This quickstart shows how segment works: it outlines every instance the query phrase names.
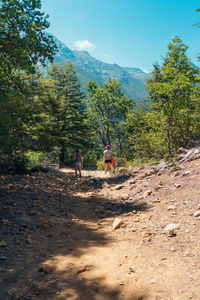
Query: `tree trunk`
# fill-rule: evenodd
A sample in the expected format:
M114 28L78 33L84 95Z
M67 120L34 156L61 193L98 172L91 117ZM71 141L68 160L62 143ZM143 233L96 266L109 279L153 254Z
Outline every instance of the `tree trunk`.
M109 135L109 131L107 127L106 135L108 144L109 145L111 146L110 136Z
M64 166L65 162L65 152L66 154L65 146L64 142L61 142L60 144L61 148L60 146L59 161L59 166L62 167Z
M167 122L167 135L168 149L169 155L172 156L171 145L171 116L169 116Z

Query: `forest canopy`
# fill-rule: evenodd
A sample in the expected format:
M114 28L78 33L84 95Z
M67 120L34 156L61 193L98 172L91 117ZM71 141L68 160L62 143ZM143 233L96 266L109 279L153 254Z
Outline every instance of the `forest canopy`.
M41 11L41 0L3 0L0 9L0 63L0 166L3 171L24 172L30 169L33 165L46 160L50 163L58 163L62 166L71 164L74 151L77 147L81 149L87 167L96 167L102 158L102 152L106 144L110 144L120 165L139 164L164 158L173 158L179 147L188 147L198 142L200 137L200 103L199 99L200 91L200 82L199 69L195 67L186 55L187 47L179 37L175 37L168 45L168 50L161 65L154 64L151 78L147 80L146 86L149 97L149 103L136 104L122 92L122 85L117 78L111 78L100 87L95 81L89 80L86 87L81 86L79 76L71 62L59 64L52 63L57 47L52 36L44 32L49 26L48 15ZM47 60L52 62L50 69L45 68Z

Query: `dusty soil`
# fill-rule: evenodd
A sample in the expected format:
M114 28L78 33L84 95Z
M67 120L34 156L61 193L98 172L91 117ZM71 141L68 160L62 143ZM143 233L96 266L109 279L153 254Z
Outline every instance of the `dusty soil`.
M39 173L25 176L13 175L0 176L0 197L1 201L0 222L1 229L0 234L0 300L18 299L75 300L173 300L200 299L200 234L199 230L200 220L198 213L200 209L200 158L193 161L186 162L177 168L167 168L159 172L155 171L155 166L147 166L142 169L136 169L109 177L105 177L104 173L99 171L83 171L83 177L75 180L73 170L64 169L59 173ZM120 228L113 229L113 223L117 216ZM165 227L171 223L171 230Z

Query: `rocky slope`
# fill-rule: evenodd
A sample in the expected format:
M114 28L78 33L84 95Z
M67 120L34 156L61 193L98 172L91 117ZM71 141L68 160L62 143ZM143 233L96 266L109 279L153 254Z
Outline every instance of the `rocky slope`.
M196 148L189 151L182 151L174 165L162 162L157 165L148 165L142 168L118 169L115 175L111 177L105 177L104 173L99 171L83 171L82 179L75 179L72 169L64 169L62 173L50 172L45 174L41 173L23 176L11 175L0 176L0 196L1 202L0 223L1 227L0 236L0 274L1 278L0 299L24 299L107 300L175 300L200 299L200 235L199 231L200 213L200 167L200 148Z

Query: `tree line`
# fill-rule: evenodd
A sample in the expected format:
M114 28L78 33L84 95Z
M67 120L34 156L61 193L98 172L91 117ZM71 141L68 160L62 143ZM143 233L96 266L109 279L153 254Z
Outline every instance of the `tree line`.
M130 163L138 164L153 160L172 157L180 146L187 147L199 141L200 135L200 103L199 99L200 83L199 69L193 65L186 55L187 47L179 37L175 37L168 45L168 50L161 66L155 63L152 73L152 77L147 80L146 87L149 93L149 103L136 104L121 91L121 83L116 79L110 79L103 86L99 86L95 81L88 81L84 92L73 64L66 62L62 64L54 64L53 59L57 49L52 36L44 32L49 27L48 16L41 12L41 0L3 0L0 9L0 57L1 61L0 68L0 165L1 169L22 172L35 163L45 160L52 162L59 162L60 166L69 165L75 149L80 148L84 155L86 166L96 166L98 161L102 156L102 152L106 144L110 144L120 164L124 165ZM41 66L45 67L47 59L53 63L49 69L41 69Z

